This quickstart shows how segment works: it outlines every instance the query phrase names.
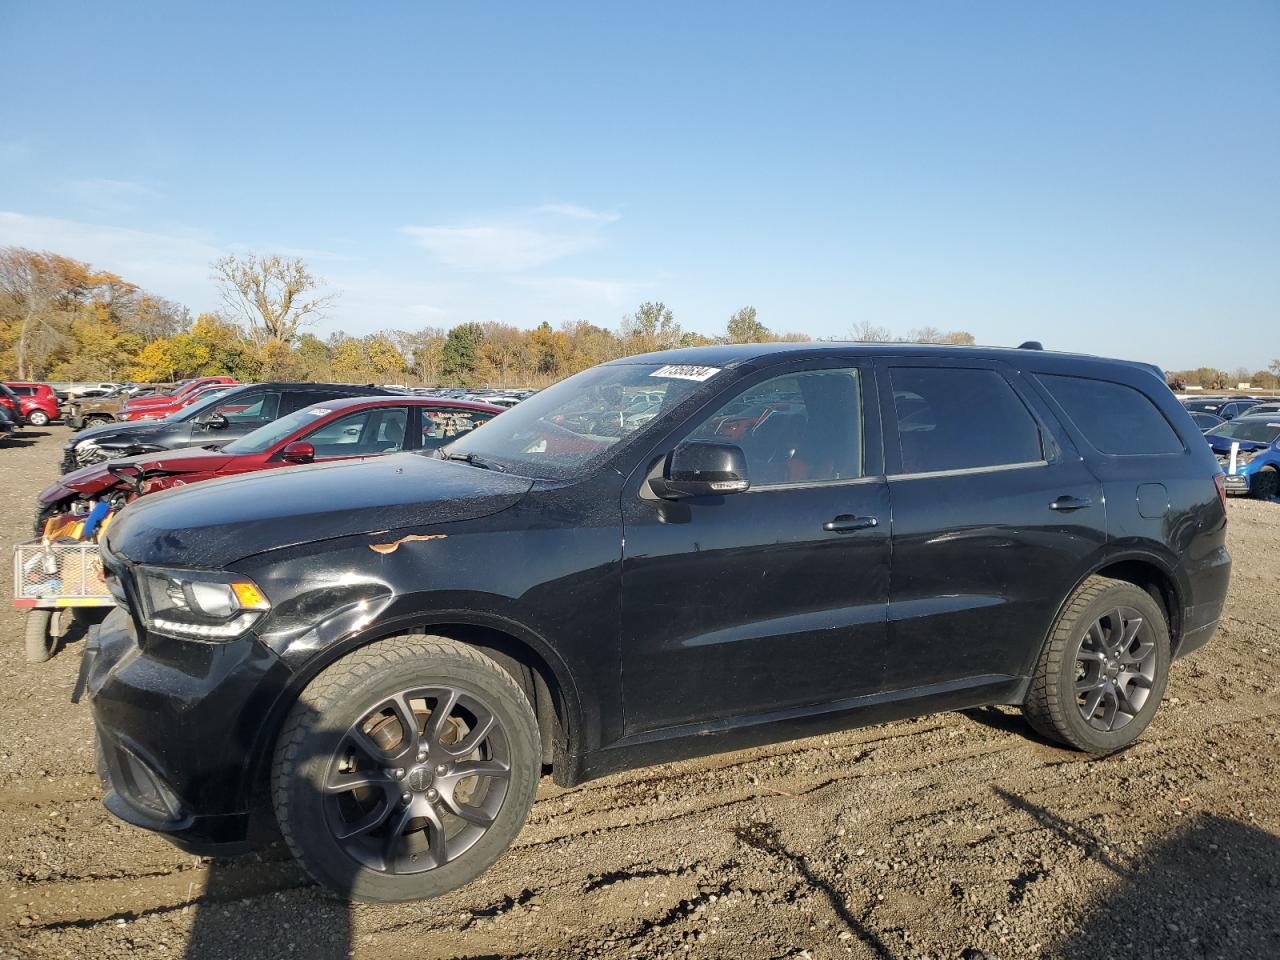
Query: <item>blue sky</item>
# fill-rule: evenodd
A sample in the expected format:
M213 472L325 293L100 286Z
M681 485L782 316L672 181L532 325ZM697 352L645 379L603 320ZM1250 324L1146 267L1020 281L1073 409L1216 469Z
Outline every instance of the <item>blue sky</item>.
M299 252L343 294L319 333L499 320L525 326L580 318L610 326L643 299L664 299L687 328L715 334L736 307L753 303L770 327L838 337L865 320L901 331L925 325L971 330L982 343L1010 344L1034 337L1053 347L1152 360L1165 366L1263 367L1280 354L1280 6L1273 2L1111 4L941 3L365 4L13 4L0 5L0 240L85 258L199 310L218 305L207 264L226 250Z

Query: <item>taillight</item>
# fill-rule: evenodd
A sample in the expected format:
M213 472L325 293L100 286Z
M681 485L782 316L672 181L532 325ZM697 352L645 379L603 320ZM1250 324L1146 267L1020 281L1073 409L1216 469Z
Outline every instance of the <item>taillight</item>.
M1224 473L1220 472L1214 475L1214 480L1219 498L1225 512L1227 499L1226 488L1226 478Z

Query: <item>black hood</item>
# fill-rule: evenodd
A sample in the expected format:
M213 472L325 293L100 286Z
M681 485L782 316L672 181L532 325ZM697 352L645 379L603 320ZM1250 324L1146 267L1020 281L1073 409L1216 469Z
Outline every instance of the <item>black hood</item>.
M100 445L121 445L129 443L145 443L150 438L158 435L174 425L166 420L150 420L146 421L116 422L87 428L77 432L72 438L71 443L78 443L84 440L91 440Z
M531 480L454 462L409 453L365 460L275 470L215 480L142 497L126 507L108 530L109 549L137 563L221 568L242 558L269 550L341 537L474 519L496 513L518 502L533 484Z

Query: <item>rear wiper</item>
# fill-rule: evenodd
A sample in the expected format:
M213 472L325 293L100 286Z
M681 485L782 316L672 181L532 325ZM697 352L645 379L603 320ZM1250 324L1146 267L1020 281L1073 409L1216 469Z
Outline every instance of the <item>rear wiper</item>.
M479 468L493 470L499 472L505 472L505 468L494 462L478 456L472 453L443 453L441 459L463 462Z

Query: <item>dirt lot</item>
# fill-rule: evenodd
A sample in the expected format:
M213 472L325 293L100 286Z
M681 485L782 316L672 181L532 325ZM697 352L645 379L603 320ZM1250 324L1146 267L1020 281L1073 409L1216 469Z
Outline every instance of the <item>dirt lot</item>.
M987 710L936 716L629 773L565 791L546 781L518 844L476 884L439 900L400 906L346 908L318 892L277 848L241 861L210 862L182 854L161 839L116 822L100 807L87 707L67 703L77 666L78 642L45 666L24 663L20 614L4 612L0 666L0 957L379 957L936 957L1278 957L1280 945L1280 505L1233 501L1230 508L1235 574L1225 622L1212 646L1175 665L1164 707L1142 742L1118 756L1094 762L1032 738L1014 711ZM1 445L0 478L11 504L2 521L6 544L29 533L32 494L52 477L65 428L54 426Z

